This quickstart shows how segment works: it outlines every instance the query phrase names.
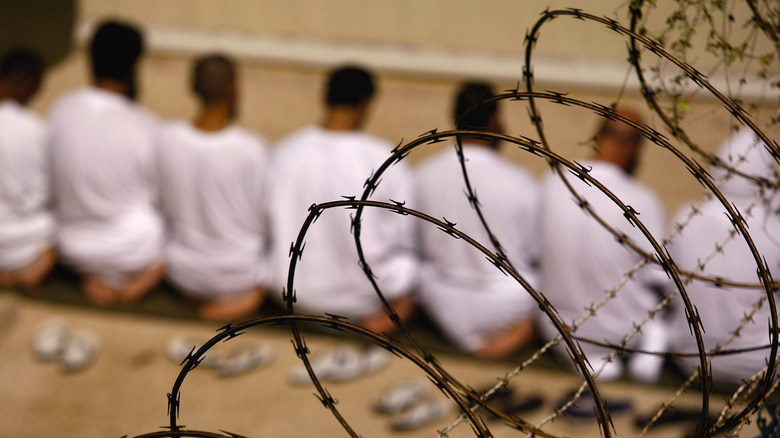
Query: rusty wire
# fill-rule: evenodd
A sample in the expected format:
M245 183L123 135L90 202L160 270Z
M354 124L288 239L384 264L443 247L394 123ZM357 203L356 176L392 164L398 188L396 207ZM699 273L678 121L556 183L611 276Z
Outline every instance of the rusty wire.
M628 37L631 45L629 60L641 74L640 59L636 44L641 44L646 50L669 61L682 71L689 79L721 101L729 112L739 121L750 128L777 160L780 156L780 148L776 142L771 141L734 99L728 98L711 85L704 76L691 66L677 59L662 48L657 42L620 25L616 20L585 13L577 8L568 10L545 11L532 29L526 36L526 68L524 72L526 87L530 93L533 88L533 75L530 68L533 48L538 38L538 33L543 24L560 16L569 16L577 19L598 22L620 34ZM661 143L659 138L646 138L674 153L676 157L684 162L695 178L723 204L737 231L742 235L749 247L758 267L760 282L765 290L771 311L770 332L771 339L769 361L770 369L773 369L776 360L778 336L776 307L774 301L772 281L769 275L769 269L765 265L746 229L743 217L730 208L728 203L712 184L706 171L693 160L689 159L674 148ZM700 383L702 395L701 413L697 429L697 436L704 436L709 433L717 433L732 427L743 418L755 412L758 408L771 383L772 373L766 373L761 383L759 394L741 413L731 418L727 425L710 431L706 424L711 382L705 353L699 329L701 322L697 319L695 310L678 278L674 276L675 283L684 302L689 325L697 341L700 359ZM562 178L569 190L588 213L618 238L622 237L605 223L588 206L565 178ZM541 117L532 97L530 102L531 116L543 145L549 148L541 122ZM654 97L645 91L650 90L640 75L645 99L650 100ZM679 136L682 131L678 126L670 125L672 132ZM636 26L637 9L633 9L632 25ZM653 108L659 113L664 113L657 105ZM623 121L636 128L635 124ZM562 173L554 167L561 177ZM718 166L724 163L715 162ZM669 118L661 118L668 122ZM674 265L674 270L680 271Z
M553 345L563 341L575 366L584 379L571 403L587 388L595 400L596 417L602 436L611 437L614 431L609 412L594 381L600 370L593 371L578 342L596 342L572 336L578 326L598 310L600 304L594 304L573 327L564 324L544 293L533 288L516 271L482 215L478 198L471 186L462 152L461 138L465 136L487 138L510 143L532 156L547 161L585 211L614 235L619 242L642 256L635 269L649 263L659 264L673 281L684 304L691 333L696 339L700 367L657 412L642 434L668 409L685 389L698 379L701 392L701 415L698 421L697 438L740 429L778 384L772 382L778 348L778 322L774 292L777 286L748 232L744 217L723 195L705 169L694 159L681 152L662 134L650 126L638 124L618 114L613 107L581 101L559 92L533 90L532 52L544 24L561 16L601 24L629 40L629 60L640 80L642 94L673 135L710 164L730 168L730 175L751 179L763 189L777 189L777 183L738 172L704 151L690 139L676 121L666 116L642 74L640 47L673 64L698 86L720 100L735 119L752 130L776 160L780 159L780 146L761 130L737 101L720 93L693 67L675 58L656 42L636 31L642 4L632 1L631 27L624 27L615 20L588 14L578 9L546 10L526 36L525 90L507 90L487 102L519 101L528 103L530 116L540 140L502 134L461 129L440 132L434 129L407 143L398 145L387 160L367 179L361 195L313 205L292 247L287 282L282 292L286 305L286 314L262 316L245 322L225 326L211 339L187 357L168 397L170 425L165 429L138 437L240 437L228 432L217 433L189 430L179 423L182 385L190 372L197 368L205 353L216 344L239 336L252 327L268 325L289 325L295 353L306 367L321 401L350 436L359 436L336 406L335 401L311 367L308 348L298 323L313 322L330 328L352 332L415 364L444 393L459 406L461 417L438 435L444 436L460 423L467 421L477 437L490 437L492 433L476 412L482 409L499 416L509 425L531 436L553 437L541 428L566 408L553 414L537 426L495 410L486 402L495 390L506 385ZM393 308L385 298L362 251L361 222L365 208L385 210L425 222L425 226L435 226L454 238L461 239L483 253L500 271L516 280L534 300L560 334L505 376L486 393L478 393L451 376L430 352L421 347L400 322ZM748 246L756 264L759 281L754 284L733 282L701 274L704 263L694 272L680 270L665 249L665 244L685 227L679 223L672 235L659 242L644 226L636 211L590 175L588 169L553 152L548 143L536 102L541 100L590 112L604 118L624 123L638 130L647 140L673 154L707 191L707 197L718 200L735 228L726 239L741 237ZM327 317L295 313L295 268L302 258L306 234L320 216L330 209L353 209L352 230L359 261L368 281L408 347L385 335L368 331L337 316ZM695 278L722 286L765 289L766 296L754 306L753 313L766 302L771 311L769 352L765 372L756 375L736 392L714 425L706 424L712 385L708 363L713 355L734 353L723 348L739 334L740 326L735 329L732 336L710 352L705 351L697 310L687 295L685 286ZM445 141L453 139L465 182L467 196L488 235L490 247L484 246L456 228L455 224L406 207L403 201L377 202L371 197L383 174L417 148ZM563 177L567 172L598 190L624 212L627 222L639 229L653 250L649 253L605 222ZM671 299L671 294L615 346L611 357L627 350L625 343ZM605 295L603 303L616 297L622 283ZM738 404L746 405L739 413L726 417ZM741 325L749 320L751 313L746 316Z

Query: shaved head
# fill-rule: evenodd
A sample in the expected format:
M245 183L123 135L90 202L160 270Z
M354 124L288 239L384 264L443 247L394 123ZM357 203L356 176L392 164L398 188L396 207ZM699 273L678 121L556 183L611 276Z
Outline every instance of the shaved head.
M612 138L624 145L629 146L640 143L642 138L640 131L629 125L621 121L613 120L605 118L596 136ZM642 117L635 110L628 108L616 108L617 114L639 125L643 124Z
M605 119L596 135L597 151L597 157L603 160L611 162L619 166L629 174L633 174L638 166L641 142L643 138L641 132L635 128L621 121ZM639 113L632 109L626 108L617 108L617 113L635 124L642 125L643 121Z
M236 76L234 64L230 59L223 55L210 55L197 59L194 68L192 82L193 90L202 102L208 104L225 101L234 97Z

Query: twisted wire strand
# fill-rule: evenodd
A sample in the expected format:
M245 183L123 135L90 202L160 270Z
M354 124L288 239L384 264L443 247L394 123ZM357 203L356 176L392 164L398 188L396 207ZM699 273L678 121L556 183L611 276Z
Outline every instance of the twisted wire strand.
M634 324L634 328L616 345L609 345L588 340L575 339L593 344L605 346L614 350L602 360L601 365L594 373L595 378L602 372L607 363L614 359L616 355L627 351L626 344L631 338L641 331L641 328L669 303L678 294L672 291L647 314L641 322ZM647 263L648 259L643 259L611 290L606 294L602 301L590 308L586 314L571 327L571 333L575 332L584 321L595 315L598 309L615 297L617 293L630 279L634 272ZM716 346L708 356L718 355L724 347L736 338L744 325L751 321L753 316L766 300L764 295L754 306L751 312L744 317L739 325L726 340ZM571 400L542 421L536 428L541 428L547 423L555 419L577 401L585 389L585 385L581 385L575 393ZM709 262L718 254L723 246L734 238L737 233L733 230L727 236L715 245L715 249L697 266L697 271L703 271ZM683 391L678 391L675 396L658 411L645 426L639 435L643 437L650 428ZM746 210L747 217L751 217L751 211L764 197L765 188L761 186ZM557 338L545 345L545 349L557 343ZM686 277L685 284L690 284L695 275ZM693 377L687 381L681 389L683 390L693 381ZM681 231L682 227L676 227L673 233L675 235ZM723 179L730 179L733 175L727 174ZM739 349L730 353L740 353ZM671 240L672 236L668 236L666 241ZM642 352L646 354L654 354L651 352ZM695 373L692 377L699 375Z
M625 205L605 187L589 176L587 170L578 165L575 167L568 165L569 170L580 178L595 186L606 195L622 209L633 225L637 226L654 247L658 256L666 267L671 262L667 256L659 247L653 237L636 217L636 212L631 208ZM609 425L611 421L608 413L604 408L594 384L590 383L591 390L597 402L597 416L604 436L610 436ZM577 347L576 349L569 347L574 359L575 355L579 360L573 360L580 369L581 373L589 380L592 380L586 367L587 359L581 349ZM552 97L557 101L564 100L573 104L587 106L588 104L564 97L553 93ZM604 107L596 107L613 117L626 120L625 118ZM515 99L523 99L522 93L516 92L508 94ZM677 277L673 270L667 269L671 277ZM480 135L489 137L496 134L479 133ZM374 179L378 178L381 173L381 169L374 175ZM496 96L496 100L506 98L506 96ZM556 156L555 161L562 163L561 158ZM406 148L402 148L397 153L403 154ZM675 282L681 286L680 279L676 278ZM537 154L543 153L535 148ZM548 154L551 152L546 150L544 154ZM557 327L558 331L562 333L561 329Z
M305 231L322 211L328 208L343 207L352 208L362 205L380 206L393 211L412 214L412 210L407 209L394 204L384 204L366 201L356 201L349 200L332 202L326 205L320 205L311 209L310 214L296 244L293 248L293 256L291 262L291 273L294 272L295 262L299 260ZM602 190L607 190L585 172L574 163L569 162L548 151L536 151L550 159L557 161ZM476 135L489 135L482 133L455 131L452 132L436 133L427 137L423 137L410 144L409 148L442 138L459 134ZM307 355L308 351L301 335L297 330L294 318L290 323L295 335L294 341L296 349L304 363L308 362ZM322 394L324 402L330 410L335 410L332 400L316 378L316 376L312 376L318 391ZM458 231L446 223L414 212L414 215L434 223L438 226L450 232ZM501 138L528 148L537 148L533 143L509 137ZM294 292L286 295L288 307L292 308L294 300ZM503 264L504 262L493 255L490 251L483 249L488 257L493 257L496 263ZM503 265L504 269L511 274L516 275L509 266ZM293 290L291 274L288 283L288 290ZM335 412L334 413L340 421L347 422ZM538 296L537 300L544 306L544 300ZM314 374L312 369L307 365L310 374ZM459 235L460 238L469 239L464 235ZM396 152L403 155L403 149ZM430 357L426 356L426 360L431 361ZM171 400L179 400L176 396ZM175 390L172 394L179 394ZM177 408L171 411L178 412ZM571 344L569 348L575 348Z
M344 207L349 208L355 208L356 205L378 207L383 208L400 213L411 214L434 223L438 226L447 231L458 234L458 237L468 241L469 237L458 232L454 227L450 227L446 222L438 221L434 219L417 213L394 204L384 204L366 201L341 201L317 206L310 211L308 226L312 223L321 212L328 208ZM188 372L196 367L206 350L216 343L216 338L205 345L185 364L184 373ZM317 379L309 365L308 370L313 379L318 390L323 396L323 403L328 407L332 409L334 408L333 400L327 395L327 391L317 383ZM296 337L294 341L296 345L296 352L300 355L302 360L306 363L308 351L302 337ZM176 394L176 397L170 397L172 419L178 411L180 392L176 388L171 394ZM237 327L224 332L230 332L230 334L223 333L223 337L225 336L234 337L241 334L242 327ZM340 326L342 322L329 319L323 319L322 322L326 321L329 326ZM497 263L505 263L499 258L494 256L493 253L484 248L481 248L486 255L495 257ZM355 436L343 418L336 413L338 419L352 435ZM294 315L289 323L295 332L296 319L302 315ZM572 170L580 169L573 163L566 163L562 160L558 161L565 164ZM439 133L436 138L455 135L454 133ZM288 305L294 301L294 293L288 296ZM540 436L545 436L537 429L532 432ZM462 404L461 409L469 410L472 408ZM509 272L513 271L509 265L503 267ZM549 155L554 161L560 159L549 153ZM486 431L479 431L484 434L479 436L490 436ZM303 240L301 237L298 241L299 246L303 245ZM291 261L291 266L294 267L296 257L293 257L293 261ZM424 139L417 144L421 144L425 141L429 141L431 139ZM171 428L177 427L173 419ZM583 178L589 179L588 175L584 173ZM431 358L426 357L425 361L431 362ZM478 424L480 423L474 419L469 420ZM180 387L181 382L177 378L177 383ZM591 182L597 185L596 180ZM480 426L476 426L478 430Z
M362 201L365 202L372 192L383 172L390 166L399 161L415 147L432 142L437 142L444 138L460 135L498 137L531 148L536 148L532 143L506 136L497 134L463 130L456 130L442 133L433 132L423 136L401 148L396 148L393 154L366 183ZM545 310L549 311L549 303L535 291L507 264L505 259L486 250L486 254L497 267L520 282L523 286ZM319 213L311 211L291 252L294 255L288 280L288 290L293 290L292 282L297 254L299 259L305 233L312 221ZM370 270L368 264L362 256L362 251L359 251L361 265L365 267L366 276L371 283L377 295L381 296L381 292ZM401 325L391 306L387 303L385 310L395 325L401 329ZM357 210L353 223L359 223L362 211L363 203L352 204ZM420 351L440 372L444 372L430 354ZM446 222L438 221L438 226L450 233L455 229ZM555 315L549 314L551 321L563 333L563 327ZM408 213L413 211L402 207L398 204L392 204L391 210ZM359 227L354 227L353 233L359 245ZM288 309L292 312L293 299L289 299L288 293L287 297ZM475 395L466 388L460 388L478 400L479 396ZM566 334L566 342L574 350L574 344ZM567 167L578 169L573 163L566 162ZM581 362L584 374L587 374L585 363ZM594 184L598 184L602 190L607 190L593 179ZM610 194L615 202L620 202L615 196ZM596 392L595 384L591 383L591 388ZM593 180L589 176L585 175L586 179ZM406 337L407 332L402 331ZM295 342L300 342L297 337ZM305 355L301 358L306 360Z
M511 90L494 98L498 100L529 101L531 119L542 141L491 133L460 130L440 132L432 131L405 145L396 147L391 156L366 182L362 197L313 205L291 250L291 258L286 287L282 292L286 305L287 314L258 318L244 323L224 326L218 334L187 358L168 398L171 429L142 436L238 437L225 431L225 435L186 430L177 425L182 385L186 376L199 365L206 351L221 341L227 341L244 333L246 328L268 324L290 325L296 355L301 359L314 384L321 401L351 436L358 436L335 406L336 402L317 378L308 358L309 352L297 322L316 322L334 329L351 331L368 338L393 353L411 361L426 373L438 388L458 404L462 414L453 426L468 420L477 436L491 436L485 424L474 412L485 409L500 416L516 428L534 436L552 436L518 418L510 418L487 405L486 400L554 345L564 341L574 364L586 380L579 387L576 398L588 387L593 394L599 426L603 437L611 436L612 423L594 380L605 364L593 374L589 370L590 366L579 345L579 341L571 336L582 322L578 321L571 327L563 324L545 296L531 288L515 270L482 215L476 194L471 187L462 154L461 136L474 136L507 141L536 156L546 159L566 184L577 200L583 200L562 174L566 171L599 190L621 209L630 223L639 228L654 250L648 254L627 237L613 230L586 204L582 207L625 245L643 256L631 273L648 263L660 264L673 280L684 303L690 329L697 341L701 372L689 377L691 384L698 375L702 383L702 411L697 436L707 434L706 421L710 376L707 365L712 357L704 351L700 330L701 323L684 287L696 278L737 287L762 287L767 293L715 354L737 336L740 329L765 301L770 307L770 353L764 373L759 373L736 392L710 432L722 431L734 426L740 428L778 383L772 383L770 369L775 369L778 338L776 307L772 291L776 286L745 227L743 216L730 205L701 166L677 150L657 131L645 125L638 125L622 117L611 108L570 98L560 93L532 91L531 52L543 24L559 16L565 16L597 22L628 38L632 47L630 61L641 74L637 44L672 63L697 85L719 99L739 122L751 128L777 161L780 156L780 147L763 133L736 101L721 94L694 68L670 55L656 42L636 33L632 17L632 29L627 29L612 19L593 16L576 9L545 11L526 38L526 65L523 70L527 91ZM449 375L432 355L421 347L403 326L391 305L384 297L364 256L360 239L362 214L365 207L383 209L422 220L450 235L464 240L483 253L501 271L517 280L534 299L558 331L559 335L502 378L497 385L486 392L478 394ZM661 244L646 230L634 211L588 174L588 170L551 152L542 127L542 118L536 106L536 99L588 110L598 115L630 125L655 144L672 152L708 191L706 196L718 198L736 231L728 235L729 240L740 234L749 247L758 267L759 284L725 283L721 279L695 276L704 266L698 266L695 273L687 273L679 269L665 251L666 238ZM359 262L387 314L412 349L407 350L392 338L369 332L336 316L328 318L294 313L295 294L294 281L296 266L302 255L306 232L320 214L331 208L348 208L356 211L352 224ZM494 251L488 249L458 230L451 224L404 207L402 203L383 203L369 200L383 173L418 146L438 142L451 137L455 138L467 194L485 229ZM742 395L751 392L759 394L740 413L723 421ZM698 154L700 148L691 142L677 124L664 120L673 135ZM776 184L733 170L735 174L751 179L762 187L777 188ZM666 304L651 311L626 337L631 337ZM632 276L629 272L603 300L610 300ZM645 99L654 97L640 75ZM592 307L580 320L593 316L599 307ZM613 353L626 350L624 339ZM705 154L706 160L716 165L724 165ZM677 398L689 384L678 388ZM452 429L448 427L438 433L443 436ZM683 227L677 226L672 234L681 232ZM656 113L663 114L656 103Z
M740 422L734 429L733 431L729 432L727 436L732 437L738 437L741 430L744 426L750 423L751 419L745 416ZM770 395L775 393L780 385L780 380L775 379L767 394L762 403L767 400ZM756 374L758 375L761 374L763 370ZM736 392L735 395L736 398Z
M692 151L714 166L730 169L734 173L759 185L777 188L777 183L773 183L765 178L753 176L738 170L723 161L714 154L708 153L691 139L686 132L675 119L669 117L658 102L657 93L652 90L645 77L641 62L641 53L637 46L637 39L632 37L629 41L629 62L632 66L640 84L640 91L647 102L673 136L681 141ZM629 6L631 16L630 31L635 34L637 25L642 16L641 7L645 0L640 0L635 4ZM773 155L776 160L780 160L780 156L776 150L778 146L776 141L773 148L768 141L768 137L760 137L768 149ZM692 81L697 82L694 78L690 76L690 72L683 69ZM759 128L755 125L750 125L754 133ZM671 61L679 67L679 61ZM715 89L711 87L705 87L710 91ZM737 103L734 99L729 99L733 103ZM732 114L737 110L732 107ZM701 78L705 76L696 72ZM722 100L722 95L717 97ZM701 87L703 85L696 83Z
M293 281L296 263L300 260L306 230L325 209L338 207L357 208L368 205L383 208L400 213L411 214L434 223L441 228L457 234L457 230L443 222L395 204L379 203L371 201L365 201L345 200L317 205L312 207L296 242L291 250L292 255L288 280L288 290L294 291L285 295L289 313L293 313L293 304L295 300ZM293 331L296 352L303 361L326 405L351 434L354 434L339 413L327 392L316 377L308 361L308 352L302 335L297 327L296 320L292 319L289 323ZM609 194L615 202L620 203L608 190L573 163L567 161L548 151L539 152L551 159L556 160L573 171L582 173L581 176L595 186ZM457 135L485 135L487 134L465 131L451 131L453 132L437 133L422 137L408 146L409 148L442 138ZM489 257L506 272L522 283L525 283L523 279L499 258L485 248L479 247ZM176 426L175 420L178 409L179 391L175 389L170 395L172 426ZM545 307L552 321L558 320L549 308L549 304L526 284L522 285L533 295L541 307ZM533 143L501 135L502 139L508 141L531 148L536 147ZM576 348L559 322L559 329L565 336L571 350ZM460 232L459 237L477 246L478 244ZM210 348L213 342L209 342L199 349L199 354ZM585 375L588 375L584 362L584 358L580 358L580 362ZM400 148L395 154L402 157L406 151ZM426 360L437 366L430 355L425 355ZM591 382L591 388L596 392L595 385ZM378 178L381 172L377 172L373 178ZM182 383L177 378L177 386ZM474 419L472 424L478 424ZM394 162L392 158L387 162Z
M469 410L466 402L454 389L449 382L424 360L387 337L370 331L351 323L335 318L312 315L294 314L282 314L256 318L240 323L227 325L221 328L217 334L195 351L189 353L171 391L168 395L169 405L170 427L171 431L180 430L182 426L178 426L179 409L181 402L181 391L182 385L189 373L196 369L200 364L208 350L220 342L228 341L245 333L247 329L257 326L266 325L292 325L301 322L314 322L319 323L326 327L330 327L352 332L367 338L395 355L410 361L420 368L442 392L457 403L462 410ZM352 436L358 436L352 429L344 417L340 415L335 407L337 402L324 388L311 369L310 365L307 365L311 376L321 396L320 400L326 408L330 409L336 417L343 428ZM308 351L304 352L296 346L296 351L305 362ZM477 430L482 428L481 423L475 418L470 418ZM487 430L481 430L479 436L491 436Z
M508 97L512 97L516 100L519 100L523 98L517 91L504 96L498 96L494 99L503 99ZM544 96L549 98L551 97L555 99L565 99L561 96L554 93L553 92L553 96ZM408 153L407 151L399 149L400 154ZM373 178L378 178L380 173L377 173ZM479 134L485 136L485 133ZM531 150L532 153L535 150ZM439 139L434 139L435 141ZM572 102L573 104L573 99ZM414 145L409 145L412 146ZM446 434L446 429L445 432Z
M644 436L650 428L661 416L664 412L698 376L704 377L705 373L700 368L699 372L693 374L681 385L680 390L676 392L674 397L662 405L663 409L657 411L644 427L639 436ZM707 367L709 366L713 355L715 355L736 338L744 325L751 321L754 314L761 306L766 297L762 296L758 303L753 307L752 311L743 318L738 326L732 333L730 337L717 345L708 356ZM711 260L719 253L721 248L736 237L736 233L730 233L715 244L715 248L703 261L699 263L696 269L698 271L703 271ZM764 188L760 187L747 210L751 210L759 202L764 198ZM674 291L664 298L667 304L677 294ZM693 281L693 277L687 277L686 285ZM750 415L747 412L744 416Z
M545 11L526 37L526 59L524 73L526 88L529 92L533 89L533 75L530 68L533 47L538 39L538 32L543 24L559 16L571 16L581 20L589 20L601 23L618 33L629 37L632 42L639 42L648 50L672 63L697 85L706 90L722 102L730 113L739 121L749 127L761 140L776 160L780 157L780 148L776 142L772 142L750 118L734 99L727 98L714 87L693 67L679 60L667 52L656 42L620 25L616 20L594 16L583 12L579 9L566 9L568 10ZM772 346L770 352L770 363L775 364L778 338L777 328L778 324L774 300L768 281L763 281L772 311ZM703 436L706 432L706 412L708 411L710 378L708 374L701 380L702 394L702 410L697 427L697 436ZM530 115L545 148L549 148L541 121L541 117L532 96L530 103ZM701 337L693 313L688 313L689 324L694 330L700 354L700 366L704 373L708 373ZM752 241L743 228L739 229L742 225L737 219L735 226L745 238L756 260L761 276L766 280L767 267L763 265ZM687 312L692 312L692 307L684 290L680 289ZM761 384L764 391L770 386L769 374ZM581 198L568 183L569 191L581 202ZM697 179L703 183L707 181L707 176L701 177L694 173ZM746 415L753 407L747 406L742 414ZM759 402L758 398L750 403L754 407ZM638 57L632 56L632 62L637 61ZM707 188L712 190L712 185L704 184ZM560 174L557 166L553 166L554 170ZM690 163L687 157L683 162Z

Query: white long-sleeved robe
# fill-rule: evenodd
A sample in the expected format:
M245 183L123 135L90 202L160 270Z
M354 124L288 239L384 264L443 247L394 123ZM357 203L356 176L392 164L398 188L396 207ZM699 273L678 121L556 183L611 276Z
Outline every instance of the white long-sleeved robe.
M30 264L46 249L53 245L54 235L54 225L53 215L50 209L50 165L47 144L46 125L39 117L18 103L9 99L0 102L0 270L12 270L22 268Z
M702 262L705 269L699 273L706 276L750 284L758 284L757 264L743 236L737 235L727 239L735 228L719 200L713 198L705 203L669 246L669 250L679 268L694 272ZM725 342L766 293L762 288L717 287L711 282L694 280L685 288L693 305L697 308L704 330L702 335L707 352L712 352L720 343L725 351L765 346L770 345L769 307L766 302L741 329L740 336L726 345ZM776 279L780 268L780 227L776 207L771 204L775 191L770 188L760 197L758 185L735 173L726 179L727 171L719 168L709 171L720 191L745 220L748 232L759 253ZM719 158L747 175L778 181L773 174L776 166L772 157L750 130L742 130L724 142L719 152ZM711 368L716 385L739 385L764 367L769 354L769 348L714 357ZM696 340L690 333L682 301L676 300L674 351L691 354L698 353ZM693 373L700 362L697 356L679 360L682 366ZM676 215L674 223L684 223L691 210L691 206L683 206Z
M207 299L243 292L264 282L267 269L264 257L267 238L261 212L263 191L262 182L267 168L268 154L264 139L233 125L215 133L200 131L189 122L177 122L166 126L160 137L160 186L162 205L169 231L166 253L167 276L185 292L198 298Z
M157 124L153 117L124 96L93 87L87 87L62 97L55 104L50 115L51 149L53 153L55 213L58 224L57 245L63 260L80 272L95 275L110 284L122 284L127 275L144 269L154 262L162 260L164 233L163 221L157 203L156 148Z
M610 299L579 327L572 335L594 341L617 345L662 299L653 288L668 289L672 283L659 266L650 262L632 274L621 287L617 287L643 258L631 249L620 244L617 239L581 208L556 173L546 177L543 188L541 270L541 290L557 311L562 322L570 326L587 314L592 307L600 303L611 290L617 289L616 297ZM664 237L664 210L655 193L613 164L592 159L582 163L592 176L638 213L638 218L659 243ZM636 226L629 223L622 210L594 186L590 186L565 170L565 177L604 220L652 255L652 246ZM652 328L663 325L660 314L628 342L627 347L642 347L648 344L666 348L666 339L648 339L647 335L665 338L663 331ZM600 367L600 359L612 350L581 342L581 347L595 369ZM540 331L545 339L553 339L558 333L545 315L540 313ZM623 369L612 361L616 371ZM613 377L608 370L604 376Z
M286 286L290 256L290 244L295 241L312 204L341 200L343 196L354 196L359 199L366 181L390 155L391 144L358 131L330 131L312 125L284 139L276 146L268 174L268 211L272 240L271 265L273 278L270 297L281 299L281 288ZM310 229L305 239L306 245L295 275L296 310L305 313L329 313L359 319L381 312L381 304L360 266L351 229L351 210L337 208L323 212ZM365 256L387 299L392 300L405 296L416 281L417 261L413 251L413 218L367 208L362 221L362 239ZM412 200L413 192L410 172L402 161L388 170L371 200L404 202Z
M516 280L498 270L481 252L462 241L448 235L434 225L419 222L419 247L424 263L417 300L451 340L464 350L473 351L481 347L489 337L509 328L522 319L529 318L536 306L534 300ZM538 285L538 273L535 266L539 242L538 234L539 192L538 183L525 170L502 159L496 150L487 147L465 143L463 148L469 180L477 196L481 210L493 234L499 241L508 258L519 274L534 288ZM467 197L461 166L454 150L449 148L420 165L415 174L416 208L429 215L456 223L455 227L464 232L495 253L495 249Z

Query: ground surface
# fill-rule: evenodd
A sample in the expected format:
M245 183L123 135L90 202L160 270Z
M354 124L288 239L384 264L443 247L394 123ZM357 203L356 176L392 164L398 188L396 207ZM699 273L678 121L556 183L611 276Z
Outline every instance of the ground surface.
M166 400L181 368L166 357L165 346L172 337L185 334L197 342L205 342L216 333L217 326L186 318L192 311L183 304L177 317L132 309L120 311L98 310L82 305L28 297L12 291L0 292L0 389L0 437L132 437L157 431L169 423ZM289 328L281 327L257 327L229 342L216 345L214 352L225 353L253 342L266 342L277 354L272 365L230 378L219 378L208 369L197 369L187 376L181 389L180 426L217 433L222 430L251 437L327 437L348 435L314 395L314 386L294 387L287 382L288 372L300 362L294 354ZM433 437L457 418L454 402L450 403L451 413L446 418L420 430L394 434L389 428L389 419L370 410L382 389L406 377L426 378L412 362L394 357L387 369L354 382L327 385L344 417L358 434L365 437L399 436L404 438ZM64 374L55 363L42 363L35 360L29 341L39 324L54 317L63 319L72 329L87 329L95 333L103 344L96 362L82 373ZM531 366L510 382L518 396L540 395L545 401L541 408L520 416L531 424L538 424L551 413L557 400L580 383L578 377L547 360ZM651 412L674 393L670 386L646 387L622 381L599 386L606 397L632 399L634 411L613 417L616 436L638 436L633 417ZM477 388L491 384L514 367L513 361L483 362L455 352L444 345L435 354L443 366L459 381ZM548 433L565 436L600 436L595 421L560 418L542 428ZM306 334L307 344L314 354L348 341L328 334ZM680 437L690 430L689 424L655 428L648 437ZM526 436L498 421L485 420L495 437ZM694 390L682 396L676 406L696 408L700 401ZM475 436L466 422L449 433L450 438ZM750 426L740 436L757 436L755 425ZM430 390L439 396L432 383Z

